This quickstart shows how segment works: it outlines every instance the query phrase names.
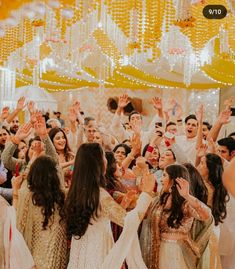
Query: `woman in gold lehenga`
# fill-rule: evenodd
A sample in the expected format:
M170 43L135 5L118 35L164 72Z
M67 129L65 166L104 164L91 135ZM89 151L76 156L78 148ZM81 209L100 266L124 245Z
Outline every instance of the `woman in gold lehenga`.
M143 257L148 269L196 269L198 259L200 254L198 247L191 239L190 232L194 219L198 219L202 221L207 221L212 218L210 209L196 198L189 194L189 174L186 168L181 165L170 165L165 168L161 181L162 181L163 187L160 197L157 197L150 210L147 217L143 223L141 235L141 245Z
M17 223L19 231L21 232L32 254L37 268L42 269L65 269L67 262L67 240L65 226L61 220L60 213L64 204L64 200L65 196L60 186L60 182L57 171L55 162L49 157L45 156L41 156L36 159L31 166L27 178L28 184L28 188L21 188L19 191L19 198L17 212ZM13 193L17 193L15 189Z
M223 166L221 158L218 155L209 153L202 157L199 164L198 169L203 179L208 191L207 205L211 208L214 219L214 224L210 240L208 246L205 251L202 258L201 263L202 263L200 268L205 269L220 269L221 267L220 257L218 251L218 247L220 232L219 223L223 222L227 214L226 207L226 203L229 199L228 193L223 185L222 180Z

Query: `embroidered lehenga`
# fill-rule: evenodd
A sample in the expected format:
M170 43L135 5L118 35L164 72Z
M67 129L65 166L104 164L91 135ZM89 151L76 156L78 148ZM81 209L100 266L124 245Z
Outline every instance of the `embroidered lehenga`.
M53 212L53 216L50 218L49 223L45 230L43 229L42 225L44 218L42 212L42 208L33 204L32 198L32 194L27 188L23 188L19 190L19 198L17 214L17 225L19 230L22 234L27 244L36 264L36 268L41 269L65 269L67 264L67 240L65 226L60 220L61 218L59 214L58 208L55 207L55 211Z
M197 201L198 206L194 208L187 202L184 203L183 208L183 214L184 216L178 229L172 228L168 226L167 221L169 214L159 202L159 198L156 199L148 214L148 217L143 222L140 241L143 257L148 269L196 269L198 260L200 257L200 245L191 239L190 232L194 219L204 221L203 214L205 211L210 212L209 208L198 200ZM169 205L167 200L167 206Z

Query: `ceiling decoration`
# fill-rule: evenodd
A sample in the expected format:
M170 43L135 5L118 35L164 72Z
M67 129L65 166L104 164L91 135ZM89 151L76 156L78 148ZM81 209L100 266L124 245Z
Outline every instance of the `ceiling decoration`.
M202 11L205 5L215 4L215 0L172 0L168 1L136 0L61 0L35 1L19 0L13 1L1 0L0 9L0 82L4 90L1 97L8 91L13 92L14 87L32 85L41 87L51 91L66 91L84 87L144 89L163 87L176 87L192 89L200 89L221 88L227 85L235 84L235 41L234 37L235 27L235 5L233 0L220 0L218 4L223 5L228 9L228 14L223 20L209 20L204 17Z

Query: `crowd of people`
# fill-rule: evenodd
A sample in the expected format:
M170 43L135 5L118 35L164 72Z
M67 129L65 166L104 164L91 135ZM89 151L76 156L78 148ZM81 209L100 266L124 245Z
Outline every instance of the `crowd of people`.
M116 111L109 128L105 128L101 118L97 119L91 115L85 115L80 108L86 106L76 101L68 107L67 120L61 119L61 112L55 112L53 117L35 109L36 105L32 100L26 104L25 96L20 98L15 109L11 112L8 107L3 108L0 117L0 268L9 269L150 269L235 269L235 131L226 137L218 139L222 127L230 122L232 99L227 100L225 107L213 124L205 121L205 108L201 105L194 113L183 118L184 110L173 98L166 109L160 97L153 97L152 102L155 114L148 127L143 129L144 118L138 111L129 112L128 119L123 118L124 109L131 100L126 93L119 97ZM29 114L29 122L19 123L18 114L25 109Z

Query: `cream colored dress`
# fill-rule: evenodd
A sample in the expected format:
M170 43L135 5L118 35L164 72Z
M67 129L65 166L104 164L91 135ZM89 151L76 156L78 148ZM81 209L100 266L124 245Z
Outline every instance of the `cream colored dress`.
M68 269L120 269L125 258L127 258L128 268L131 269L147 269L142 259L137 235L137 231L140 221L143 217L152 199L148 194L142 193L140 196L135 209L128 213L119 205L115 202L108 192L101 188L101 193L100 198L101 208L98 219L94 220L93 218L91 221L92 225L89 225L85 234L82 238L78 240L73 237L72 240ZM123 231L118 241L114 244L110 221L124 227Z
M0 196L0 269L30 269L34 268L34 262L31 254L22 236L16 228L16 220L15 209L7 203L5 199Z
M65 226L62 222L60 222L61 217L59 215L58 209L55 209L53 215L50 219L47 227L44 231L42 225L44 218L42 214L42 208L38 206L33 205L32 198L32 194L29 190L25 189L20 189L19 194L19 198L17 214L17 225L19 230L22 234L30 250L35 262L37 269L65 269L67 265L67 240Z

